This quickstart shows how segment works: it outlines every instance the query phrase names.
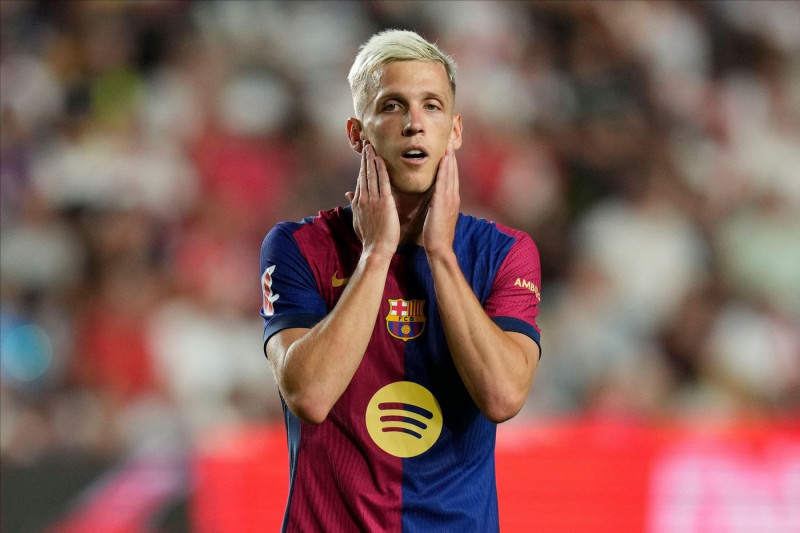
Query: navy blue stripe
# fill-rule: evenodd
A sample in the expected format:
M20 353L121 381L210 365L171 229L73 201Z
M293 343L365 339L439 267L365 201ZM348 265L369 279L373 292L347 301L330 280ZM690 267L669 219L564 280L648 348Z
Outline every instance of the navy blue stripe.
M304 313L295 314L278 316L271 320L264 329L264 348L266 348L266 344L270 337L276 333L284 329L295 328L312 328L325 317L314 314Z
M540 347L539 356L541 360L541 350L540 333L536 328L523 320L512 317L498 316L500 317L492 317L493 322L504 331L511 331L524 334L532 338Z

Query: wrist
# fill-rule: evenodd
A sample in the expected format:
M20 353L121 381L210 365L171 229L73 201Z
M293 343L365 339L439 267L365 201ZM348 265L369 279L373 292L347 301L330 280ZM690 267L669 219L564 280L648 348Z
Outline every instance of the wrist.
M426 253L429 264L432 269L444 268L447 269L459 269L457 258L453 249L451 248L445 248L443 249L436 249L432 250L426 249Z
M378 269L387 270L391 262L394 252L390 252L386 250L380 250L376 248L371 248L363 251L359 260L359 266L367 270Z

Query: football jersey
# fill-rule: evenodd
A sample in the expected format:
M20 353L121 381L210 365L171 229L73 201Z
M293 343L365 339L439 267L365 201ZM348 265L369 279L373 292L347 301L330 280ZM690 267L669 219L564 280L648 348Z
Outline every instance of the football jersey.
M283 404L289 451L290 485L282 531L420 531L495 531L499 529L494 460L496 425L483 416L465 388L451 357L439 315L432 276L423 246L401 244L392 259L371 339L353 378L324 421L317 425L302 422ZM261 252L264 340L284 328L312 328L334 308L358 262L363 247L352 227L352 209L345 205L296 222L281 222L266 235ZM503 330L524 333L539 343L540 333L537 323L540 277L539 254L529 235L480 218L459 214L453 246L462 271L488 316Z

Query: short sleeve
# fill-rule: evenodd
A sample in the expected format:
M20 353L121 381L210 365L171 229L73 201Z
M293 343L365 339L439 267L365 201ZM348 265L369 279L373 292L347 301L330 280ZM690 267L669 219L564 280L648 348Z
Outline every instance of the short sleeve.
M490 294L484 305L486 312L498 326L507 331L514 331L528 335L540 345L540 330L536 322L540 298L541 270L538 250L533 240L524 232L517 232L516 240L502 262L495 277Z
M293 232L300 227L301 223L281 223L274 227L266 236L261 246L260 263L262 300L260 313L264 321L264 347L271 336L282 329L297 327L311 328L327 314L326 305L320 294L316 281L306 260L293 236Z

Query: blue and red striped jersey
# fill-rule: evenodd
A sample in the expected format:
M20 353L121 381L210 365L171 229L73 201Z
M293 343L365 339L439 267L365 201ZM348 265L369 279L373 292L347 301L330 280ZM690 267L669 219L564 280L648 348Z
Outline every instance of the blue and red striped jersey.
M449 352L438 310L432 277L423 247L401 244L393 258L370 342L353 379L322 424L304 424L283 403L290 459L290 487L282 531L482 531L495 531L499 528L494 461L496 425L482 415L461 380ZM353 229L351 208L345 205L296 222L282 222L272 229L263 242L260 259L263 300L264 342L283 328L311 328L333 310L358 262L363 247ZM540 263L536 245L526 233L461 213L456 226L454 249L465 277L489 317L504 330L524 333L540 343L540 332L536 322L539 301Z

